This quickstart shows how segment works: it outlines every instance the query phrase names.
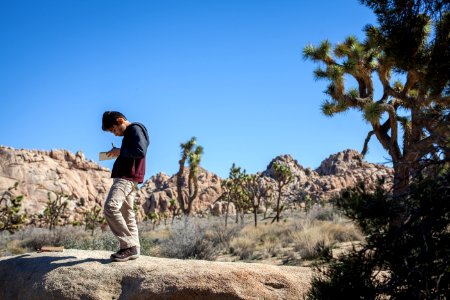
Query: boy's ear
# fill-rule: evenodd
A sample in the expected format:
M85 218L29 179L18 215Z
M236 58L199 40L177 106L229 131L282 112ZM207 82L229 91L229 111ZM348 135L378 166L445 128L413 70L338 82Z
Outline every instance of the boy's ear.
M116 121L119 125L123 124L125 120L122 118L120 117L116 119Z

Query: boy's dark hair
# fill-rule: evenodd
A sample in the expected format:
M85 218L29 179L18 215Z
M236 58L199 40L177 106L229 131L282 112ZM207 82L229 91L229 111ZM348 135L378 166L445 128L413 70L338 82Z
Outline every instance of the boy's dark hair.
M105 111L102 118L102 129L103 131L107 131L111 129L114 125L118 125L117 119L120 118L124 118L122 119L127 120L125 116L121 113L116 111Z

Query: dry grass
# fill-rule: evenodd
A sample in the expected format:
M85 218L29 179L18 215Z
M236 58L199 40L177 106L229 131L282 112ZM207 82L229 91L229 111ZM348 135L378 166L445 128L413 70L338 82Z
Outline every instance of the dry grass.
M256 228L252 225L249 224L241 229L239 233L230 243L230 250L231 254L237 255L243 260L252 260L264 259L276 256L280 251L283 246L283 238L287 233L285 224L281 225L277 224L261 224Z
M199 218L179 219L172 225L159 225L155 229L151 223L139 223L139 228L141 243L141 253L145 255L182 258L192 258L214 260L218 257L222 260L236 260L254 261L279 264L301 265L310 260L314 260L329 252L340 243L351 241L362 241L363 237L352 223L338 215L328 206L323 207L313 207L308 213L296 212L289 214L285 212L285 219L278 223L272 223L268 220L259 221L258 227L254 227L252 216L248 214L245 226L231 223L225 229L223 218L197 219ZM63 246L67 248L117 251L118 242L109 230L104 232L96 230L94 236L79 227L71 227L67 226L50 231L48 229L36 228L24 229L14 234L2 233L0 241L0 256L17 254L32 251L44 245Z
M231 242L231 254L238 256L242 260L266 260L272 258L277 258L284 263L293 264L301 264L306 260L314 260L330 253L333 248L343 242L364 240L361 232L350 222L334 212L330 206L323 207L314 207L306 214L295 215L283 222L271 224L261 224L256 228L250 224L242 228L240 232Z

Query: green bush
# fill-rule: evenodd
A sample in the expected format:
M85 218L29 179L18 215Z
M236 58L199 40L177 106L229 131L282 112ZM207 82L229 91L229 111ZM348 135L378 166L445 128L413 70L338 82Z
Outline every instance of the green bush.
M450 233L449 229L450 213L450 172L447 170L438 176L420 179L411 185L409 194L401 199L393 199L387 194L379 190L372 195L361 189L346 190L336 204L348 215L358 223L367 237L366 243L361 250L355 250L349 255L331 261L330 266L319 269L319 273L313 280L308 299L378 299L382 298L397 299L445 299L450 293Z

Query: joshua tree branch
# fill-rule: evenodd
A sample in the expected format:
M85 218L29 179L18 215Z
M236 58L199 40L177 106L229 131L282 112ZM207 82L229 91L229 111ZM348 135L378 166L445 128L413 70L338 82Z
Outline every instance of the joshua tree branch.
M368 144L372 136L375 132L373 130L369 132L365 140L362 152L361 152L363 159L366 154L368 150Z

